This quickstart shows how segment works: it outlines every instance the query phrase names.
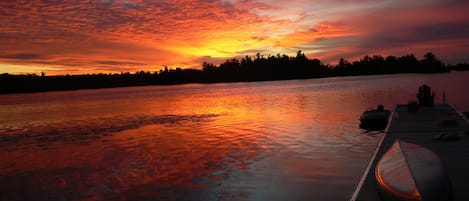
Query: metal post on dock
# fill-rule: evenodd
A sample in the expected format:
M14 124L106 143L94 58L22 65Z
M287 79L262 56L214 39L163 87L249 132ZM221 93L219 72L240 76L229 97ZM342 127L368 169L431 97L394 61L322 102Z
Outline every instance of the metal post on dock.
M443 91L443 97L442 95L443 99L443 104L446 104L446 98L445 91Z

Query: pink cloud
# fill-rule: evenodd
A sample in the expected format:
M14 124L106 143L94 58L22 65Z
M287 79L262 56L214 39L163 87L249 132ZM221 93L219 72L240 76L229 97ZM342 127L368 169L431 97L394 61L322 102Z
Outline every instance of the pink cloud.
M401 55L409 53L414 53L421 56L427 52L432 52L441 57L445 61L450 63L459 62L463 62L469 60L469 48L464 46L469 39L469 16L466 11L469 3L456 2L438 2L431 4L402 6L402 5L389 8L381 8L364 12L347 14L343 17L334 21L340 24L341 29L356 33L352 36L338 37L325 37L321 40L315 42L313 47L318 47L324 48L322 52L315 55L324 59L329 63L335 63L339 58L343 57L351 59L357 58L368 54Z

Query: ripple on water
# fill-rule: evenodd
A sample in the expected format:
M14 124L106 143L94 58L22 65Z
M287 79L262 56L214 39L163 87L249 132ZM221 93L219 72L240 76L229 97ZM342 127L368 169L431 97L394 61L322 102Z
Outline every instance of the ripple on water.
M3 125L0 129L0 141L4 146L13 145L17 146L26 143L29 145L36 143L40 144L44 142L49 142L60 141L72 143L75 142L82 143L86 143L86 141L93 141L109 134L126 130L133 129L146 125L161 124L172 126L176 126L182 123L199 123L208 121L220 115L214 114L204 114L200 115L188 115L184 116L178 115L171 115L153 116L149 115L145 116L120 117L110 118L86 119L66 121L48 122L34 123L36 122L13 124L15 125Z
M456 94L466 94L462 82L449 82L444 80L467 81L466 74L450 74L441 75L408 75L376 76L266 82L120 88L22 95L2 96L0 107L0 200L233 200L343 200L348 199L377 142L382 135L378 133L365 133L358 128L358 116L368 107L383 103L387 108L398 102L407 102L409 97L415 97L415 91L422 80L430 81L435 88L448 89L446 97L458 97L454 104L465 106L468 98L462 98Z

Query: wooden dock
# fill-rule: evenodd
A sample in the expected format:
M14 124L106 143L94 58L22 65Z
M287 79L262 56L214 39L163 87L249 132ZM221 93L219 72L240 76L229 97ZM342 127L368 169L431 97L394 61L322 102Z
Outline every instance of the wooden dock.
M447 104L435 104L437 105L426 107L419 107L417 113L408 113L406 105L398 105L395 107L384 135L377 147L370 162L350 200L351 201L377 201L382 200L379 194L378 188L374 174L376 163L389 148L396 139L424 146L439 155L447 170L452 183L454 201L465 201L469 200L469 120L453 107ZM460 136L460 140L447 141L441 140L435 140L435 135L447 134Z

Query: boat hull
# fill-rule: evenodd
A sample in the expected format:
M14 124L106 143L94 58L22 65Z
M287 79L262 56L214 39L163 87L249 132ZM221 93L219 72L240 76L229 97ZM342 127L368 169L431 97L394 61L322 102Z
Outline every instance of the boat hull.
M451 184L444 167L440 159L435 153L424 147L419 145L408 143L402 141L396 140L390 149L382 157L377 164L375 172L375 176L383 198L385 200L418 201L447 201L451 200Z
M371 111L367 111L361 115L360 120L360 128L365 129L383 129L387 126L388 120L389 117L391 112L387 110L381 111L373 110Z

